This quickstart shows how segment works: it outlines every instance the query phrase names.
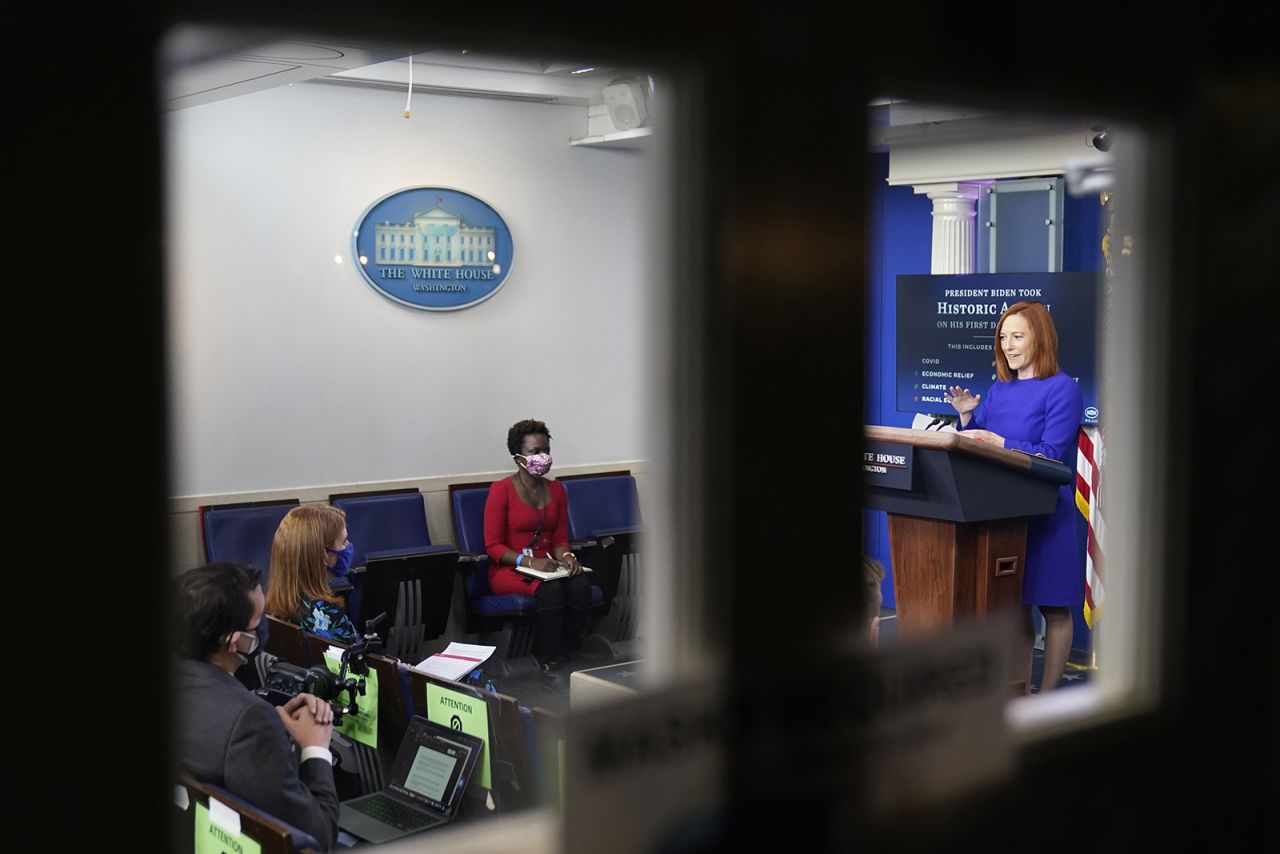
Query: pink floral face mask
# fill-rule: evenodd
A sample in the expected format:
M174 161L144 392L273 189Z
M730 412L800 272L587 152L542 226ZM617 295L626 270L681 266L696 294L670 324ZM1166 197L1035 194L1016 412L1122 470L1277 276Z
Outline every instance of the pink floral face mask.
M528 471L532 475L536 477L542 477L551 469L553 461L552 456L548 453L540 453L525 457L521 455L517 455L517 457L524 460Z

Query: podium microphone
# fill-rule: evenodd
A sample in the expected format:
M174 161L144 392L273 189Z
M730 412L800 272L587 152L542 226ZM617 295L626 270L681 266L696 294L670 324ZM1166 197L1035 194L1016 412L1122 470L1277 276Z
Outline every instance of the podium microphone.
M927 430L931 429L937 424L939 432L945 427L955 423L956 417L952 415L927 413L929 417L933 419L924 429Z

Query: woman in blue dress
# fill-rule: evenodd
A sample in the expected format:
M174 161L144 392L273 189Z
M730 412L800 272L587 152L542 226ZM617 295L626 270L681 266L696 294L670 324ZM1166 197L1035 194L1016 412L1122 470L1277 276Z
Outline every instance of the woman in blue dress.
M957 386L950 389L948 400L959 414L957 429L972 438L1073 465L1083 408L1082 394L1074 379L1059 370L1057 355L1058 335L1049 311L1039 302L1017 302L1002 314L996 328L995 363L998 380L984 397ZM1053 689L1059 682L1071 649L1073 626L1071 609L1083 606L1084 580L1078 552L1077 520L1072 483L1060 487L1054 513L1029 517L1022 599L1024 605L1038 607L1045 621L1045 653L1041 692ZM1029 649L1023 672L1029 675L1030 645L1034 638L1029 608L1024 624Z

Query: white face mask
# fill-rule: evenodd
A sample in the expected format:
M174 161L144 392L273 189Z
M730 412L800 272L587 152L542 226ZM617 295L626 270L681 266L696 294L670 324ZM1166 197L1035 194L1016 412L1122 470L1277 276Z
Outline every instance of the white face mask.
M242 630L238 635L235 646L235 650L237 657L242 664L247 664L249 661L258 651L260 640L256 631L248 630Z
M253 655L257 650L260 642L258 634L255 630L244 630L239 633L236 643L237 652L244 655Z

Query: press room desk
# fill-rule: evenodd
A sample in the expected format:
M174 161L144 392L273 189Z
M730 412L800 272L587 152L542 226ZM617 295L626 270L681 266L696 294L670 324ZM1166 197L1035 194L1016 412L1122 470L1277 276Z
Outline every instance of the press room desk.
M633 695L639 690L640 661L632 661L612 664L605 666L575 671L570 674L570 709L579 709L613 701Z

